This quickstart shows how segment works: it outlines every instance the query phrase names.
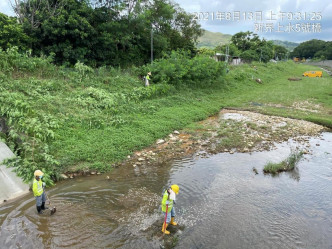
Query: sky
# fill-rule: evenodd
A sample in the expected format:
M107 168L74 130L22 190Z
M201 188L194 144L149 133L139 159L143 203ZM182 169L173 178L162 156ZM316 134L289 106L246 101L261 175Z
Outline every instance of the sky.
M195 19L198 19L203 28L209 31L215 32L219 32L232 35L241 31L251 31L269 40L275 39L296 42L301 42L312 39L319 39L332 41L332 0L235 0L173 0L177 3L186 11L194 14Z
M204 29L214 32L219 32L232 35L241 31L251 31L269 40L275 39L296 42L301 42L312 39L318 39L332 41L332 0L172 0L175 2L188 13L192 13ZM10 0L0 0L0 12L10 15L14 15L10 5Z

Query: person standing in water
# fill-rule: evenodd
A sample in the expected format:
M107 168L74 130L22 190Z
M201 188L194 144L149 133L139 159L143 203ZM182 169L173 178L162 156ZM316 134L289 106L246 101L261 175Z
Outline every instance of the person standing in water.
M167 230L166 229L169 223L170 224L176 227L177 223L174 221L175 217L175 210L173 205L175 204L176 196L179 192L179 186L175 184L166 190L165 191L162 200L162 209L165 219L162 228L162 232L166 234L170 234L171 233ZM166 223L165 221L166 219Z
M36 200L36 205L38 214L42 214L42 210L48 209L45 206L46 199L45 190L44 192L45 183L41 181L42 176L43 178L44 173L40 170L36 170L34 173L34 177L32 190Z

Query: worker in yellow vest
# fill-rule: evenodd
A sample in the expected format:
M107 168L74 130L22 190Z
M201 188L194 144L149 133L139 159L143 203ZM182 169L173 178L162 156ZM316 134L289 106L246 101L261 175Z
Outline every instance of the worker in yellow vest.
M165 219L162 228L162 232L166 234L170 234L171 233L167 230L166 229L169 223L170 224L175 226L178 224L174 221L175 217L175 212L173 204L174 206L175 202L177 193L178 195L179 190L179 186L174 184L169 188L166 190L165 190L162 201L162 210L164 214Z
M38 214L41 214L43 209L44 210L48 208L45 207L46 198L45 191L44 192L45 183L41 181L41 179L44 174L41 170L36 170L34 173L33 188L32 186L33 193L36 199L36 203Z
M147 88L150 84L149 82L150 80L151 72L147 72L149 73L145 76L145 85Z

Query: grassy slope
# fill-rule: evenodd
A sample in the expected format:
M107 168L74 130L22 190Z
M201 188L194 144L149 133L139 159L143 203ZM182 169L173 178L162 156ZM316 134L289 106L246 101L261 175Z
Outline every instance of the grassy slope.
M311 69L310 67L287 62L279 64L257 64L257 72L250 66L246 65L232 69L227 78L227 83L221 82L212 89L183 89L170 95L143 101L129 105L120 110L120 117L128 122L117 127L112 126L101 129L88 129L80 127L63 127L59 132L60 137L54 145L54 149L58 152L58 157L63 158L62 165L75 165L75 169L86 167L107 168L111 163L122 159L136 150L155 142L159 138L165 136L175 129L179 129L193 122L204 119L213 114L223 107L229 107L253 110L268 114L304 119L332 127L332 102L331 98L332 88L332 79L326 75L322 78L305 78L300 81L288 81L287 78L301 75L303 71ZM300 102L309 100L313 103L319 103L322 107L322 113L316 113L284 108L291 107L294 102ZM256 83L252 78L260 78L264 81L262 85ZM265 104L282 104L282 107L272 107Z
M288 81L288 77L300 77L304 71L316 69L315 67L288 62L285 66L277 65L274 66L270 64L259 67L257 71L253 70L249 73L255 78L260 78L264 81L262 86L253 88L247 87L240 87L238 91L234 91L225 102L225 106L235 107L258 111L262 113L307 120L332 128L332 79L328 74L324 73L322 78L304 78L300 81ZM318 113L306 111L313 108L313 105L305 104L306 100L313 104L319 104L320 106ZM294 103L299 103L298 105L306 110L301 110L292 108ZM239 70L248 74L248 70L244 70L239 68Z
M169 91L165 94L156 94L150 97L140 97L144 90L143 82L129 75L116 70L112 72L93 74L80 80L74 72L64 72L60 70L56 77L51 78L34 76L17 77L11 82L12 90L22 93L22 99L30 104L33 110L41 114L51 114L59 123L60 128L55 131L56 139L50 145L50 153L61 162L59 171L76 170L86 168L104 170L110 169L111 164L122 160L134 151L154 143L157 139L165 136L175 129L180 129L196 121L202 120L216 113L223 107L228 107L248 109L270 114L305 119L332 127L332 79L326 75L321 79L306 78L301 81L287 81L288 77L300 76L302 72L314 68L310 66L299 65L292 62L274 64L257 64L257 72L250 64L232 68L226 78L222 79L209 89L185 88ZM296 102L301 102L306 100L321 104L321 111L316 113L285 108ZM115 93L120 93L126 96L130 94L137 97L127 101L120 101L108 108L104 106L92 106L100 104L99 98L111 101ZM270 103L284 105L281 107L276 107L265 105ZM255 83L255 78L262 78L263 84ZM91 87L98 93L88 92Z

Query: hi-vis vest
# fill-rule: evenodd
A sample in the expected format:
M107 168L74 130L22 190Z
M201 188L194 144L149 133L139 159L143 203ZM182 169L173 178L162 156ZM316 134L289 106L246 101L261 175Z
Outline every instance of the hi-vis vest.
M33 189L34 196L38 196L42 195L43 191L42 183L41 178L38 182L36 179L34 179L33 184L32 191Z
M169 201L168 208L167 212L170 212L173 206L173 200L169 199L169 195L167 191L168 190L166 190L163 196L162 203L162 211L165 212L166 212L166 203L167 199Z

